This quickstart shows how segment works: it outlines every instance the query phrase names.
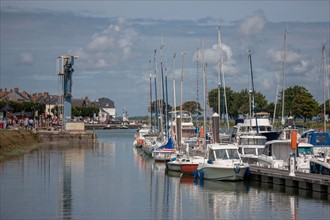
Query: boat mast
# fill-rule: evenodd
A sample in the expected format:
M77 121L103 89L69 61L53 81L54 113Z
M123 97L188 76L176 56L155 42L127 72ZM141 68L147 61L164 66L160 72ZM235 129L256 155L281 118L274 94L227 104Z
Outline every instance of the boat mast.
M168 91L167 76L167 69L165 66L165 94L166 92L165 96L166 100L165 113L165 126L166 136L169 137L169 129L168 114Z
M156 128L158 131L158 108L157 93L157 81L156 76L157 70L156 57L156 53L157 49L155 49L154 52L154 83L155 89L154 87L155 91L155 122Z
M287 39L287 32L288 34L287 30L285 30L284 39L283 58L282 71L283 83L282 100L282 117L281 122L283 126L285 124L284 113L285 105L284 107L285 99L285 77L286 61L285 63L286 59L286 55Z
M196 127L197 135L199 130L198 124L199 114L199 76L198 72L199 56L199 50L197 47L196 60L196 89L197 93L196 98Z
M181 64L181 73L180 88L180 118L182 124L182 101L183 85L183 81L184 67L183 69L184 63L184 57L185 53L183 51L181 54L182 59L180 60L182 61ZM180 133L180 137L182 137L182 127L181 125ZM178 143L180 147L181 144L182 143Z
M221 82L221 48L220 31L220 26L217 26L218 41L218 72L218 107L219 123L219 129L221 126L221 98L220 94ZM221 134L220 137L221 139Z
M164 81L163 64L163 48L164 46L162 42L160 47L161 55L160 57L162 59L160 60L161 64L161 80L162 96L162 102L160 102L161 121L161 131L163 128L164 118L166 113L162 112L164 111L165 99L165 94ZM165 131L166 129L166 124L165 126Z
M173 121L170 123L175 123L171 125L176 127L176 120L177 120L176 116L177 118L176 111L176 85L175 68L175 63L176 53L174 53L173 58L173 104L174 114L174 118L170 119ZM177 141L178 135L178 129L176 128L175 131L175 140ZM177 148L179 146L177 142L177 144Z
M149 96L150 112L150 130L154 130L152 128L152 68L151 66L150 69L149 84L149 94L150 92ZM149 60L149 61L150 67L151 65L151 60Z
M225 121L227 126L226 129L228 133L229 129L229 124L228 109L226 93L226 88L224 75L223 66L222 47L221 39L220 26L217 27L218 35L218 39L219 57L219 71L218 75L219 79L219 87L223 86L223 95L224 107ZM218 99L219 111L218 109L219 114L219 118L221 118L220 109L220 87L218 90ZM221 78L223 79L220 79L221 76ZM221 81L221 80L222 80L222 84Z
M324 89L323 96L324 105L323 108L323 116L324 128L324 132L326 132L326 119L325 121L326 113L326 86L328 82L327 77L327 67L326 56L325 43L322 47L322 62L323 80L323 91ZM329 101L329 106L330 104L330 99ZM328 91L329 93L329 90Z
M258 135L259 132L258 123L256 111L255 94L254 84L252 63L251 51L249 49L249 61L250 65L251 81L252 91L253 107L253 111L256 122L256 129Z
M175 72L175 61L176 53L174 53L173 58L173 108L175 112L176 110L176 87Z
M204 62L204 40L203 38L201 44L202 52L202 59L203 75L203 87L204 105L204 111L203 109L204 117L204 126L203 124L204 130L204 148L205 150L207 146L206 143L206 137L207 139L206 130L207 132L206 125L207 127L206 122L207 119L206 114L206 105L207 99L206 82L206 64Z

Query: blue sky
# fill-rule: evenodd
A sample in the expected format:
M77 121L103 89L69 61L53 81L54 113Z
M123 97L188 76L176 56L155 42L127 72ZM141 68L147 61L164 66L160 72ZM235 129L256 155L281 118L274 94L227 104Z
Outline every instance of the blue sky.
M48 91L52 94L58 94L58 79L56 73L56 57L65 54L79 55L74 67L73 84L73 97L78 98L88 96L91 100L103 97L113 99L119 117L124 107L130 116L147 115L148 95L148 83L151 66L149 61L153 59L153 51L157 48L158 71L160 67L160 46L163 41L163 58L169 79L169 101L172 106L172 84L173 72L177 82L177 106L179 98L179 82L181 71L181 52L185 53L184 62L183 101L197 100L196 57L197 48L201 48L201 39L204 39L204 52L207 63L208 89L216 88L218 81L217 60L218 55L216 26L221 25L223 64L226 85L236 92L249 87L248 47L252 53L255 89L265 94L269 102L275 102L276 87L281 70L281 53L283 46L284 29L288 29L287 51L286 87L297 85L305 86L319 102L323 101L323 84L320 70L322 58L321 47L325 42L327 50L327 59L329 64L330 8L330 1L28 1L13 1L1 0L0 39L1 52L0 81L0 88L12 88L17 87L28 92L39 92ZM199 67L199 100L202 100L201 83L201 71ZM177 55L174 64L173 57L175 52Z

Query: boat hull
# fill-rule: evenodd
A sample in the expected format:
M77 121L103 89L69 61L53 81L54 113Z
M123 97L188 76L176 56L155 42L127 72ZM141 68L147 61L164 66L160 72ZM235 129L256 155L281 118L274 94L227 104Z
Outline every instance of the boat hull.
M155 161L170 161L173 156L176 152L176 150L172 149L162 149L160 150L156 150L152 152L152 157L153 157Z
M181 172L181 163L176 161L171 161L167 163L167 168L170 172L171 171Z
M226 166L228 167L220 166L214 166L211 164L204 164L198 167L198 172L200 177L203 177L203 179L215 180L230 181L240 181L244 179L246 171L248 168L248 166L242 165L236 167Z
M198 164L194 164L190 163L191 164L181 164L180 170L183 174L188 175L193 175L195 170L198 168Z
M315 173L319 174L330 175L330 163L327 163L322 161L318 161L317 158L314 158L310 160L310 173Z

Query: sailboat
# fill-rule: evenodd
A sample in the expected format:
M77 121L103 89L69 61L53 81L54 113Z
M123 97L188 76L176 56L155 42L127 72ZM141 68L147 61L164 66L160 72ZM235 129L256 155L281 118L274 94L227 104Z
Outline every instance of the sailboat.
M221 84L223 88L223 100L224 106L223 104L224 110L223 114L224 116L224 122L226 129L226 133L212 134L215 135L219 135L221 141L228 142L230 139L230 135L228 134L229 130L229 121L227 104L226 89L224 74L223 67L222 48L221 35L220 30L220 26L217 26L218 42L218 51L219 55L218 62L218 113L220 121L221 122L222 115L221 112Z
M169 161L177 152L177 151L174 146L173 142L172 137L170 137L168 129L168 111L167 107L166 107L164 115L165 115L165 123L161 123L163 122L163 118L161 116L160 123L161 121L160 126L161 136L164 136L164 141L165 143L155 149L152 153L152 157L153 157L155 161ZM161 65L162 85L163 103L163 105L166 99L166 106L169 104L168 103L167 82L167 73L166 71L165 81L164 83L163 69L163 65L162 56L161 59ZM160 105L161 113L163 108L162 106L161 106ZM165 124L164 128L165 130L163 133L163 125ZM161 50L162 52L163 45L161 45ZM166 87L166 94L165 91L165 85Z
M290 161L289 163L290 157L294 157L296 163L295 170L308 173L309 171L309 162L313 155L313 145L304 141L302 141L301 136L298 132L298 129L293 127L293 117L288 117L289 126L282 129L277 139L268 141L265 143L265 147L263 153L259 156L258 161L259 166L289 170ZM285 89L285 78L286 54L287 30L285 30L284 38L283 57L282 71L283 79L282 107L282 123L284 126L284 101L285 97L284 93Z
M160 137L158 129L158 112L157 95L157 91L156 68L157 70L156 63L156 54L157 50L154 50L153 63L154 74L153 77L151 73L150 72L149 85L150 95L149 99L150 105L150 131L146 134L142 135L144 139L142 147L142 151L149 156L152 156L152 152L161 145L160 141ZM154 82L155 96L155 104L156 108L155 113L155 117L154 128L152 125L153 118L152 109L152 98L153 100L152 93L152 77Z
M243 163L238 152L238 147L231 143L212 143L208 144L205 142L206 156L202 162L198 164L196 171L200 179L221 180L231 180L229 181L243 180L247 169L249 169L249 165ZM204 95L204 126L206 129L206 114L207 90L206 63L205 65L203 61L203 73ZM204 132L204 137L206 141L206 132ZM220 131L215 131L215 136ZM214 141L218 140L218 138L213 138Z
M325 95L326 97L326 91L329 91L329 88L326 88L327 82L329 78L327 79L328 75L328 71L327 67L326 56L325 45L323 45L322 50L322 69L323 73L324 91L323 97L324 101L324 106L323 110L324 114L323 118L324 124L324 131L320 132L312 132L308 137L309 142L313 144L314 154L317 156L310 160L310 171L313 173L319 173L327 175L330 175L330 137L329 133L326 133L326 100Z

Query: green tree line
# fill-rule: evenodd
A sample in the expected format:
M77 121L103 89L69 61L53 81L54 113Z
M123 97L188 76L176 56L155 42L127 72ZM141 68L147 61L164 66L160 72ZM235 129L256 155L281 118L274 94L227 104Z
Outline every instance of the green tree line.
M289 116L293 116L297 118L302 118L304 121L320 114L323 114L324 104L326 105L326 114L330 114L330 100L328 100L324 103L320 104L316 101L310 92L305 88L301 86L293 86L284 90L284 102L283 101L283 90L279 93L277 98L276 113L277 118L281 117L282 113L282 105L284 104L284 117ZM240 115L245 115L249 113L250 106L255 112L268 112L273 118L275 107L275 102L268 102L263 94L255 91L254 96L250 90L244 89L238 92L233 91L230 87L226 87L226 96L228 115L232 118L236 118ZM213 111L218 112L219 105L218 102L218 88L208 91L208 104ZM182 109L189 111L194 115L199 114L203 111L200 104L195 101L188 101L182 104ZM225 98L221 91L224 91L223 86L220 90L220 112L225 114ZM155 113L156 106L156 102L153 100L151 107L150 106L147 111ZM165 105L163 100L158 100L158 110L162 105L164 113L165 110ZM168 104L168 110L170 111L174 108ZM176 110L180 110L180 106L176 106ZM251 99L251 105L249 104ZM254 97L254 102L252 101Z

